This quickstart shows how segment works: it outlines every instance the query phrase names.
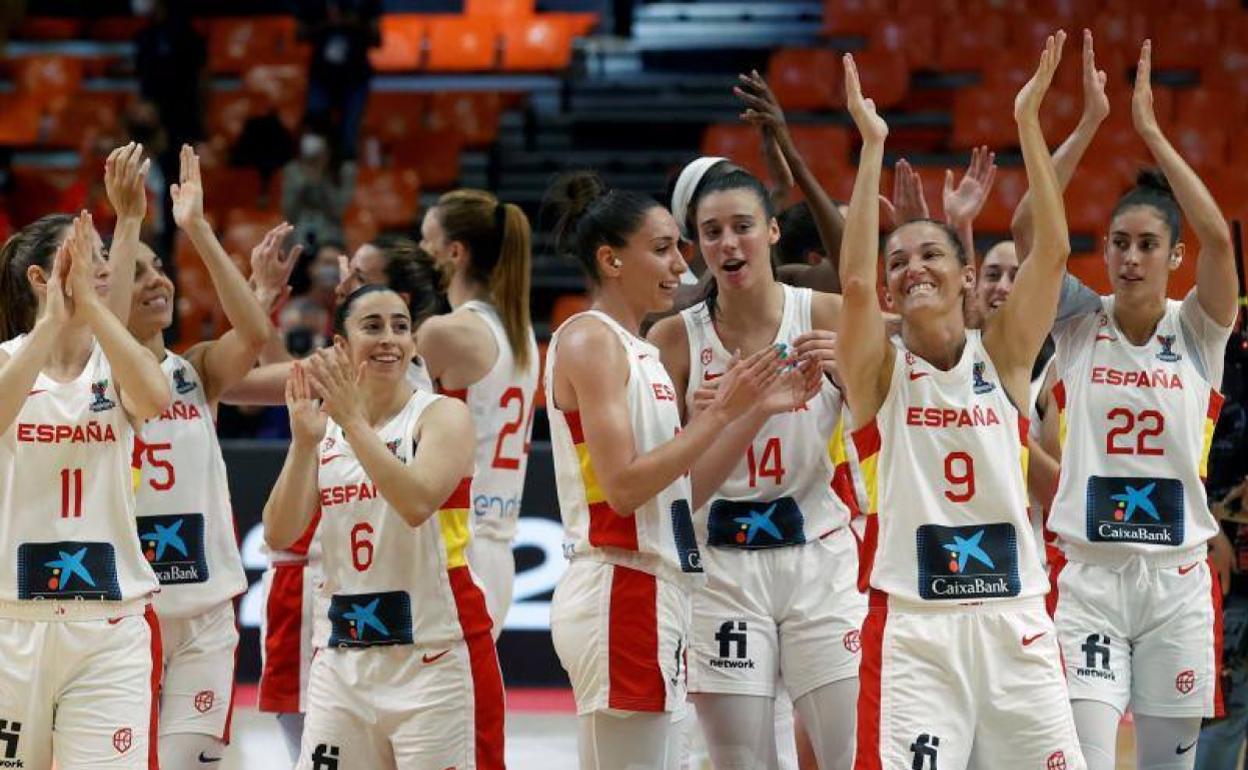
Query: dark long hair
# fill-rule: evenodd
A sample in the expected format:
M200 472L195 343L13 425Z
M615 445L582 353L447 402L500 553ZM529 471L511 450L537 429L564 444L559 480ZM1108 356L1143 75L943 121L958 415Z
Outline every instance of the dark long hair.
M23 228L9 238L0 249L0 340L6 341L31 330L36 320L38 301L27 275L29 267L36 266L49 273L56 252L73 220L71 216L63 214L51 214L41 218Z

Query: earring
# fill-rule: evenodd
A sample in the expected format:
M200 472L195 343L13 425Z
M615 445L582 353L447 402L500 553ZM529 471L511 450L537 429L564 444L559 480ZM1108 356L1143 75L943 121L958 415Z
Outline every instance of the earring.
M618 268L622 267L622 261L617 258L613 258L611 263L613 267Z

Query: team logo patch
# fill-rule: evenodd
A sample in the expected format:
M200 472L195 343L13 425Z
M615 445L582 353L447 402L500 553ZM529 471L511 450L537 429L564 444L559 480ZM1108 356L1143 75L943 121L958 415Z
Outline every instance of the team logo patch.
M859 630L852 629L845 633L842 640L843 645L846 650L851 653L858 653L861 649L861 636Z
M1064 752L1059 750L1054 752L1049 755L1046 761L1046 770L1067 770L1067 765Z
M1164 362L1177 362L1183 357L1172 350L1176 339L1175 335L1157 335L1156 338L1162 349L1157 355L1158 359Z
M1088 540L1094 542L1138 542L1165 545L1180 545L1184 539L1184 502L1183 485L1179 480L1141 477L1110 477L1092 476L1088 479L1086 524Z
M410 596L404 591L346 595L333 595L328 613L331 625L330 647L351 648L411 644L413 639Z
M670 512L674 541L682 571L688 573L699 573L703 572L688 500L681 498L672 502Z
M932 600L972 600L1017 596L1021 587L1018 568L1016 532L1009 522L967 526L922 525L915 531L919 570L919 593L922 598Z
M204 539L204 515L196 513L174 515L146 516L137 517L140 545L143 553L162 585L174 585L206 582L209 578L209 569L206 561Z
M19 598L23 600L70 599L118 601L122 598L117 575L114 547L109 543L67 541L51 543L22 543L18 549L18 580Z
M397 458L402 459L399 455L399 449L402 443L402 439L399 438L385 443L389 452Z
M974 393L979 394L985 394L991 392L996 388L996 384L985 380L984 376L986 369L986 363L981 361L977 361L973 363L972 371L973 381L972 388Z
M1192 669L1187 669L1182 671L1176 676L1175 685L1177 691L1182 695L1186 695L1192 692L1195 686L1196 680L1195 673Z
M748 622L743 620L729 620L721 623L713 638L718 644L718 655L708 660L708 665L712 668L728 670L755 669L756 662L749 656L748 633Z
M1084 665L1075 669L1076 675L1086 678L1097 678L1116 682L1116 675L1111 667L1111 659L1112 645L1111 638L1106 634L1093 633L1088 635L1080 648L1084 655Z
M0 762L0 767L22 767L23 763L16 759L21 737L22 726L21 722L0 719L0 744L4 747L1 755L6 762Z
M92 401L89 406L91 412L100 412L110 410L116 407L116 403L107 397L109 381L106 378L95 382L91 385Z
M213 707L215 700L215 693L211 690L204 690L197 693L194 698L194 706L197 712L202 713L207 713Z
M708 545L733 548L756 549L802 544L806 542L804 531L804 517L794 498L785 496L771 501L745 501L717 500L712 503L708 516Z
M705 366L710 364L713 358L712 350L708 347L701 349L700 356L701 365Z
M120 754L124 754L131 748L133 740L133 732L131 728L125 727L115 731L112 738L114 749Z
M196 383L188 381L187 378L185 367L179 367L174 370L173 375L174 388L177 393L181 394L185 394L193 390L197 387Z
M938 770L938 756L940 741L938 736L927 733L922 733L917 736L915 740L910 746L910 751L912 755L912 761L911 770Z
M312 770L339 770L339 766L340 750L339 746L321 743L316 745L311 756Z

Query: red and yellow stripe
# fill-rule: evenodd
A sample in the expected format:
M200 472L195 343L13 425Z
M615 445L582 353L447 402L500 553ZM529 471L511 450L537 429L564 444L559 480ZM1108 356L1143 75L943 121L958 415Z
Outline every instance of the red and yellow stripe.
M609 547L632 551L639 551L636 521L632 514L622 515L614 510L607 501L605 494L599 485L585 439L581 420L578 411L569 411L564 416L578 457L585 497L589 511L589 543L595 547Z
M1067 433L1067 402L1064 382L1058 379L1052 387L1053 398L1058 410L1058 435L1059 449L1063 449L1065 445Z
M470 522L471 494L472 477L468 476L463 478L437 512L437 516L440 534L446 551L448 569L467 566L466 549L471 539Z
M866 525L859 539L859 573L858 582L859 590L865 592L869 589L869 582L874 562L874 558L878 544L879 530L878 516L879 508L879 459L882 443L877 420L873 418L870 423L853 432L852 436L867 496L868 509L864 512Z
M1206 479L1208 468L1208 458L1215 429L1224 401L1223 396L1217 391L1211 388L1209 396L1209 403L1204 424L1202 447L1199 462L1199 475L1203 483Z
M851 519L863 515L854 486L853 476L845 441L843 416L837 423L828 444L828 453L833 466L833 475L831 486L833 493L846 505L850 512Z

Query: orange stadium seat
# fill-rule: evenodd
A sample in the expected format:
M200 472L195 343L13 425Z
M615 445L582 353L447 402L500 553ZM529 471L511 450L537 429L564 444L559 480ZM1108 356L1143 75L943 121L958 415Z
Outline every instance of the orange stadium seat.
M496 62L498 26L494 19L486 17L466 17L441 17L431 20L429 27L427 69L437 71L479 71L492 69Z
M504 20L509 24L534 15L535 11L535 5L534 0L464 0L464 14L471 16L479 16L493 17Z
M1212 177L1208 181L1211 191L1225 216L1229 219L1248 224L1248 177L1238 171L1243 166L1231 166L1229 173L1224 172Z
M1245 40L1223 46L1218 56L1208 58L1201 72L1202 85L1219 89L1241 104L1248 104L1248 37ZM1248 36L1248 24L1244 24L1243 31Z
M556 297L552 306L550 326L555 329L573 315L588 310L590 306L590 300L588 296L583 294L563 294Z
M970 16L959 19L959 23L942 26L939 36L939 63L942 70L957 71L978 71L992 54L1004 47L1006 42L1006 21L997 14L978 16Z
M41 116L44 112L38 99L26 94L0 94L0 145L24 145L33 144L38 140Z
M984 207L975 223L976 229L985 232L1008 233L1010 223L1017 205L1027 190L1026 171L1021 166L998 168L994 184Z
M573 32L566 20L553 19L544 14L528 18L516 18L508 21L502 31L502 68L506 70L529 71L562 70L567 68L571 60Z
M493 142L497 135L502 109L501 99L498 93L488 92L437 92L430 97L426 123L427 128L437 131L454 131L461 135L466 146L473 147L486 146Z
M1240 124L1243 119L1244 112L1243 101L1234 94L1216 86L1203 85L1200 87L1177 90L1174 108L1176 122L1181 125L1189 125L1194 127L1209 126L1219 126L1229 129Z
M251 249L260 243L267 232L282 221L281 212L242 208L232 208L225 216L226 223L221 244L243 271L248 272Z
M1103 10L1093 18L1089 28L1093 32L1095 49L1098 57L1111 51L1117 52L1123 56L1123 61L1132 67L1137 60L1141 44L1148 34L1148 19L1144 14L1137 11L1113 11ZM1111 89L1114 83L1121 83L1121 74L1108 71Z
M1099 240L1106 232L1115 205L1125 190L1123 182L1115 173L1102 173L1093 168L1078 171L1064 194L1065 206L1069 229L1073 232L1091 234Z
M1018 145L1017 127L1013 119L1012 107L1014 93L1008 90L976 87L957 90L954 97L953 128L950 143L953 148L968 149L981 144L986 144L995 150Z
M934 69L937 63L936 38L936 19L929 15L913 15L904 17L894 16L882 19L872 27L868 44L868 51L886 51L903 57L911 70L921 70Z
M587 35L597 26L599 18L597 13L589 12L568 12L552 13L548 12L541 15L547 18L560 18L565 19L574 37L579 37Z
M888 0L824 0L822 33L828 35L867 35L878 21L888 15L891 10Z
M80 89L83 73L83 64L80 59L54 55L24 56L13 61L14 77L18 91L27 94L43 105L62 102Z
M420 186L418 173L411 169L361 169L354 193L353 203L357 208L369 210L376 224L384 229L410 228L416 215Z
M905 60L890 52L860 51L855 54L855 61L858 68L863 93L871 97L878 108L885 109L895 106L904 100L909 91L910 74Z
M1228 132L1223 126L1216 124L1209 125L1181 124L1169 135L1175 148L1189 165L1202 175L1222 169L1227 162Z
M1175 11L1155 19L1152 28L1152 65L1154 70L1169 69L1199 69L1210 53L1217 50L1219 34L1219 17L1210 13L1197 13L1186 11Z
M78 92L73 99L68 100L62 109L50 115L47 127L48 131L43 139L46 144L64 147L80 147L101 133L108 134L116 130L119 116L129 96L120 92Z
M773 53L768 64L767 81L783 107L788 110L825 110L844 106L844 88L840 57L838 53L829 49L782 49Z
M766 166L763 154L761 136L758 130L743 123L710 124L702 136L701 149L703 155L724 157L759 176L766 175Z
M375 219L370 211L366 208L350 205L345 212L343 226L347 249L352 252L362 244L372 241L380 231Z
M377 136L385 144L403 141L408 134L417 130L422 126L427 109L429 97L425 94L402 92L374 91L369 97L363 122L363 131L365 135Z
M222 166L214 168L201 170L204 180L204 210L219 214L235 208L258 209L262 188L260 173L254 168Z
M24 40L69 40L80 36L81 28L81 20L74 18L50 17L28 16L20 21L11 33L14 38Z
M258 63L294 63L302 61L306 55L306 48L298 43L296 36L296 24L293 17L283 16L257 16L249 17L212 19L209 24L208 39L208 64L211 71L221 73L239 73Z
M795 145L805 161L820 182L826 185L833 182L837 177L848 174L850 153L852 142L849 130L838 126L806 124L790 125L789 130Z
M390 147L391 162L395 167L416 169L421 185L429 189L441 190L453 187L458 181L460 169L459 158L464 139L457 131L421 129L408 135L406 140Z
M253 103L258 112L266 112L271 107L276 107L280 117L289 130L298 131L306 106L306 67L301 64L263 64L248 68L243 77L243 87L246 92L256 97Z
M380 27L382 42L381 47L369 50L369 60L375 69L382 72L398 72L419 70L427 24L427 17L417 14L388 14L381 18Z

